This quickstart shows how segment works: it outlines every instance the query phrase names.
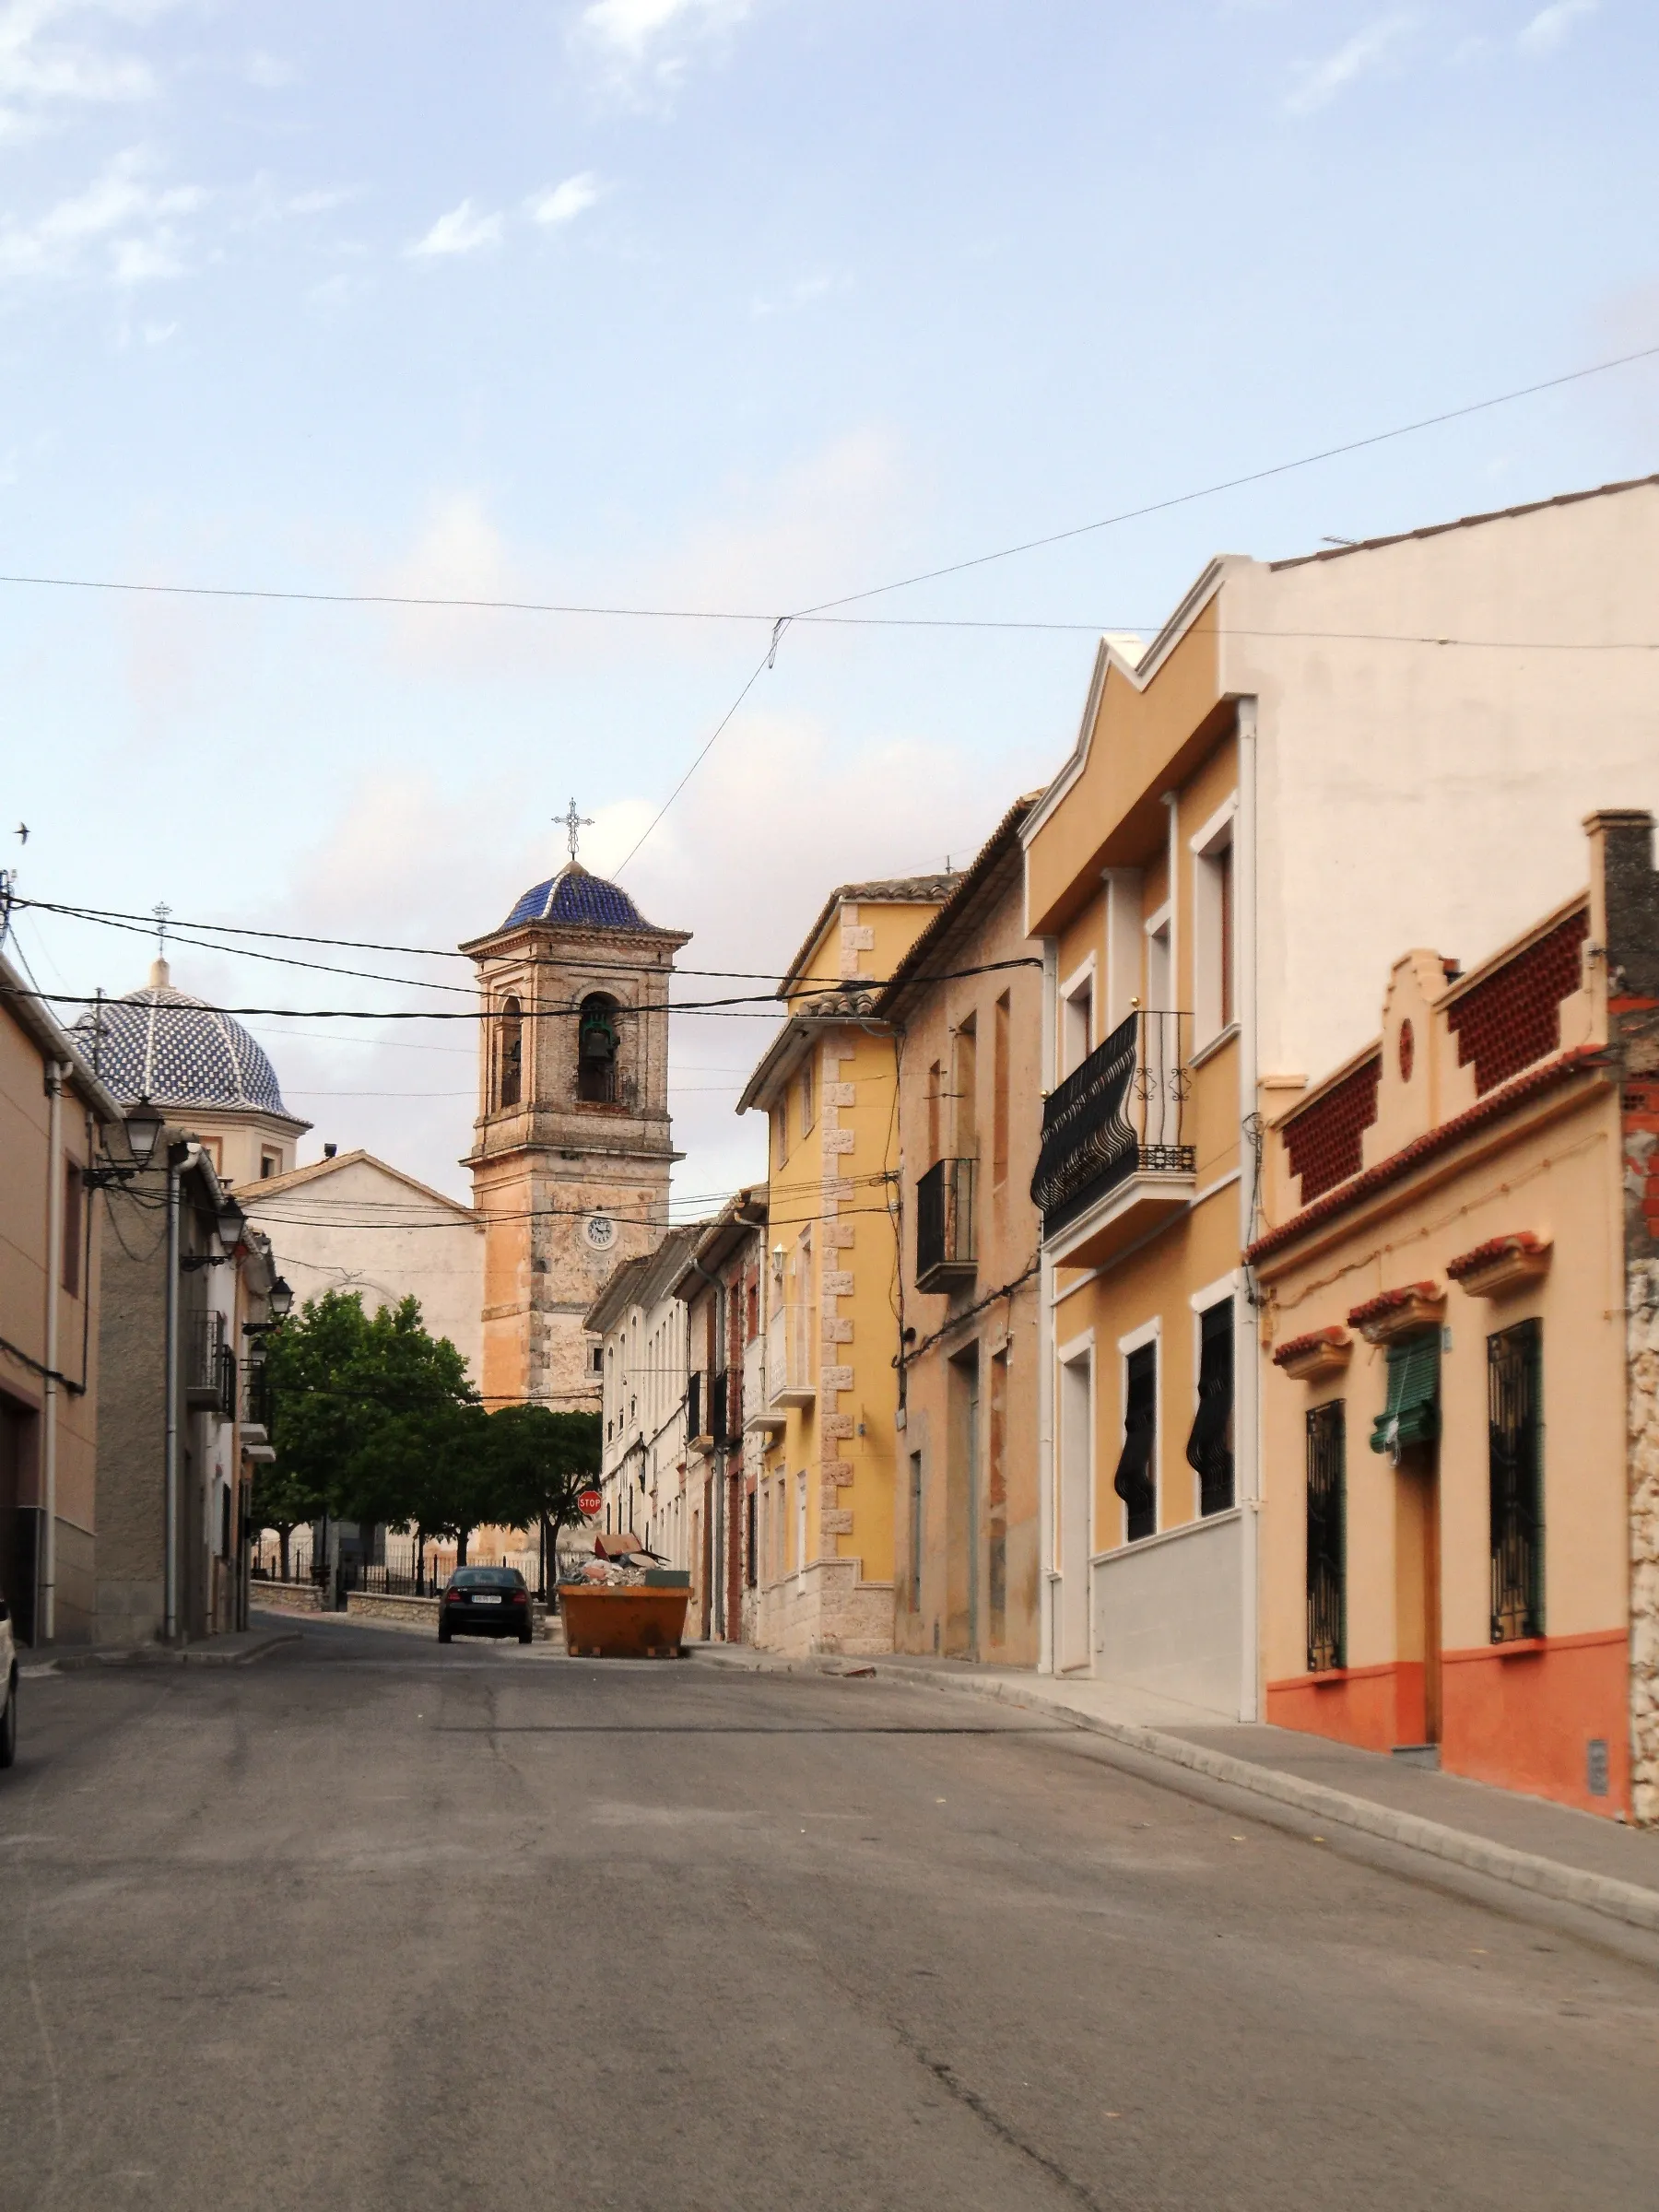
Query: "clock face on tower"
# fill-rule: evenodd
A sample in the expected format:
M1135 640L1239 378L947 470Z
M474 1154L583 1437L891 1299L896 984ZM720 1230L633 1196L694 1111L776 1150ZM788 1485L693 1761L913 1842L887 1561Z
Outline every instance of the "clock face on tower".
M583 1233L588 1245L596 1252L606 1252L614 1246L618 1235L617 1222L611 1218L603 1214L594 1214L587 1218L583 1226Z

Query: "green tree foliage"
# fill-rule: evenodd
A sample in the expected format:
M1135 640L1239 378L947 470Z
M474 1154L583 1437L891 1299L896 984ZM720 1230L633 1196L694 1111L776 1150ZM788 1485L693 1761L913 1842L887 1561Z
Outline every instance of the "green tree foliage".
M333 1291L312 1301L267 1338L266 1366L273 1403L276 1459L254 1496L260 1524L279 1528L289 1528L325 1511L340 1518L413 1530L421 1544L437 1535L453 1537L461 1560L477 1526L548 1527L555 1546L559 1529L580 1520L576 1493L599 1469L599 1417L520 1405L485 1413L454 1345L427 1333L414 1298L366 1315L359 1294Z

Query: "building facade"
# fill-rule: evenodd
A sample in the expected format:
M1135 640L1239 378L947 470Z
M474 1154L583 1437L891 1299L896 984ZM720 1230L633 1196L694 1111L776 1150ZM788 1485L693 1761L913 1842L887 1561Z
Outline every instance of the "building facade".
M277 1269L300 1304L332 1290L360 1294L368 1312L414 1296L429 1335L448 1340L464 1355L475 1385L480 1382L485 1226L477 1214L364 1150L358 1148L236 1190L249 1218L271 1241Z
M890 1650L894 1597L896 1354L892 1310L899 1036L876 1015L876 999L917 935L956 886L955 875L843 885L830 895L780 986L788 1018L745 1088L737 1111L764 1111L769 1118L769 1272L764 1412L782 1420L769 1437L757 1494L756 1641L784 1652Z
M1230 559L1212 563L1145 653L1103 643L1074 755L1026 823L1028 923L1049 959L1042 1147L1033 1190L1043 1215L1045 1665L1101 1673L1207 1711L1254 1719L1262 1709L1259 1375L1244 1253L1261 1226L1257 1144L1307 1089L1308 1070L1343 1063L1365 1043L1366 978L1403 943L1432 941L1483 959L1583 883L1572 809L1653 803L1659 676L1628 641L1659 547L1659 481L1648 480L1276 565Z
M1264 1160L1264 1232L1251 1251L1263 1304L1265 1484L1263 1589L1266 1718L1380 1750L1420 1746L1451 1770L1609 1815L1653 1817L1651 1536L1641 1513L1642 1357L1626 1339L1652 1324L1646 1282L1659 1206L1643 1179L1627 1202L1628 1164L1650 1149L1651 1023L1659 906L1647 815L1598 815L1589 819L1588 887L1470 972L1422 949L1394 963L1379 1036L1268 1129Z
M19 1643L88 1641L96 1612L96 1500L101 1275L100 1199L84 1180L120 1122L120 1105L20 974L0 955L0 1586Z
M573 859L554 877L525 891L500 927L461 947L476 961L486 1018L480 1024L479 1111L467 1166L485 1233L480 1366L482 1393L488 1405L527 1402L592 1411L602 1398L598 1342L583 1323L617 1262L653 1250L665 1227L672 1147L667 1100L668 995L675 955L688 936L648 924L621 888L591 875Z
M741 1642L752 1628L757 1581L759 1488L770 1423L749 1418L756 1408L747 1393L763 1344L768 1207L765 1191L737 1192L713 1221L688 1246L675 1292L685 1307L687 1484L692 1534L687 1561L692 1575L691 1631L707 1640Z
M1039 1215L1030 1196L1039 1135L1030 1104L1041 1089L1043 1002L1041 966L1026 938L1019 828L1033 801L1022 798L1011 808L944 905L912 945L876 1006L901 1038L898 1104L898 1310L891 1325L899 1376L895 1648L1030 1667L1038 1660L1041 1567L1037 1470Z
M704 1225L693 1224L669 1231L653 1250L619 1264L585 1317L585 1329L600 1345L602 1386L601 1528L605 1531L631 1531L669 1565L686 1571L699 1547L688 1479L686 1306L675 1292L686 1254Z

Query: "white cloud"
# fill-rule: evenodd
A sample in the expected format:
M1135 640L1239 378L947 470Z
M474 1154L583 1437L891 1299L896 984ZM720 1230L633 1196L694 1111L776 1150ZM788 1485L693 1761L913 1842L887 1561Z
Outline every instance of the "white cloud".
M81 105L129 102L149 99L157 90L155 74L143 59L73 34L71 18L106 18L114 14L138 22L162 11L171 0L131 0L127 6L112 5L110 0L6 0L0 7L0 138L25 136L47 125L57 110Z
M1362 76L1382 64L1414 23L1414 18L1406 13L1380 18L1365 28L1324 60L1306 68L1300 82L1285 100L1285 112L1297 116L1311 114L1329 102Z
M826 274L818 275L796 280L786 287L781 294L771 297L757 297L751 303L751 314L756 319L764 319L811 305L838 289L844 288L844 280L839 280Z
M500 214L475 212L471 199L467 197L453 209L438 218L424 236L406 249L410 257L460 257L500 243L501 221Z
M294 65L264 50L257 50L248 57L244 70L247 81L262 88L270 89L284 88L299 81L300 72Z
M526 204L526 211L536 223L548 227L562 226L572 221L598 201L605 188L593 171L582 171L569 177L553 188L533 196Z
M150 180L153 159L142 149L130 149L114 159L85 190L58 203L32 223L0 222L0 278L65 277L76 275L101 256L106 273L124 287L183 273L187 245L178 219L202 207L208 194L195 186L159 186Z
M1518 42L1523 51L1539 54L1552 52L1569 37L1576 21L1596 12L1600 0L1555 0L1533 18L1519 34Z
M580 19L586 35L628 60L638 62L668 34L678 32L699 35L733 26L751 12L752 0L590 0Z

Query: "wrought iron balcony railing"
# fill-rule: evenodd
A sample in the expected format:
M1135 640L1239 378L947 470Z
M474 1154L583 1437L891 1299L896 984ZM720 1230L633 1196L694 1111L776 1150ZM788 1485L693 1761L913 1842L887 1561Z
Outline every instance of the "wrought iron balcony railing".
M977 1160L967 1158L939 1159L920 1178L917 1188L916 1252L916 1286L924 1292L939 1291L973 1279L976 1258L975 1190Z
M184 1373L185 1405L192 1410L212 1410L227 1420L235 1417L237 1397L237 1368L233 1351L227 1341L225 1316L215 1310L203 1310L185 1315L182 1349Z
M1186 1059L1191 1018L1183 1013L1140 1010L1129 1015L1045 1101L1041 1154L1031 1186L1032 1200L1042 1211L1044 1238L1051 1238L1120 1184L1137 1174L1192 1174L1194 1164L1194 1147L1182 1142L1183 1108L1192 1085Z

